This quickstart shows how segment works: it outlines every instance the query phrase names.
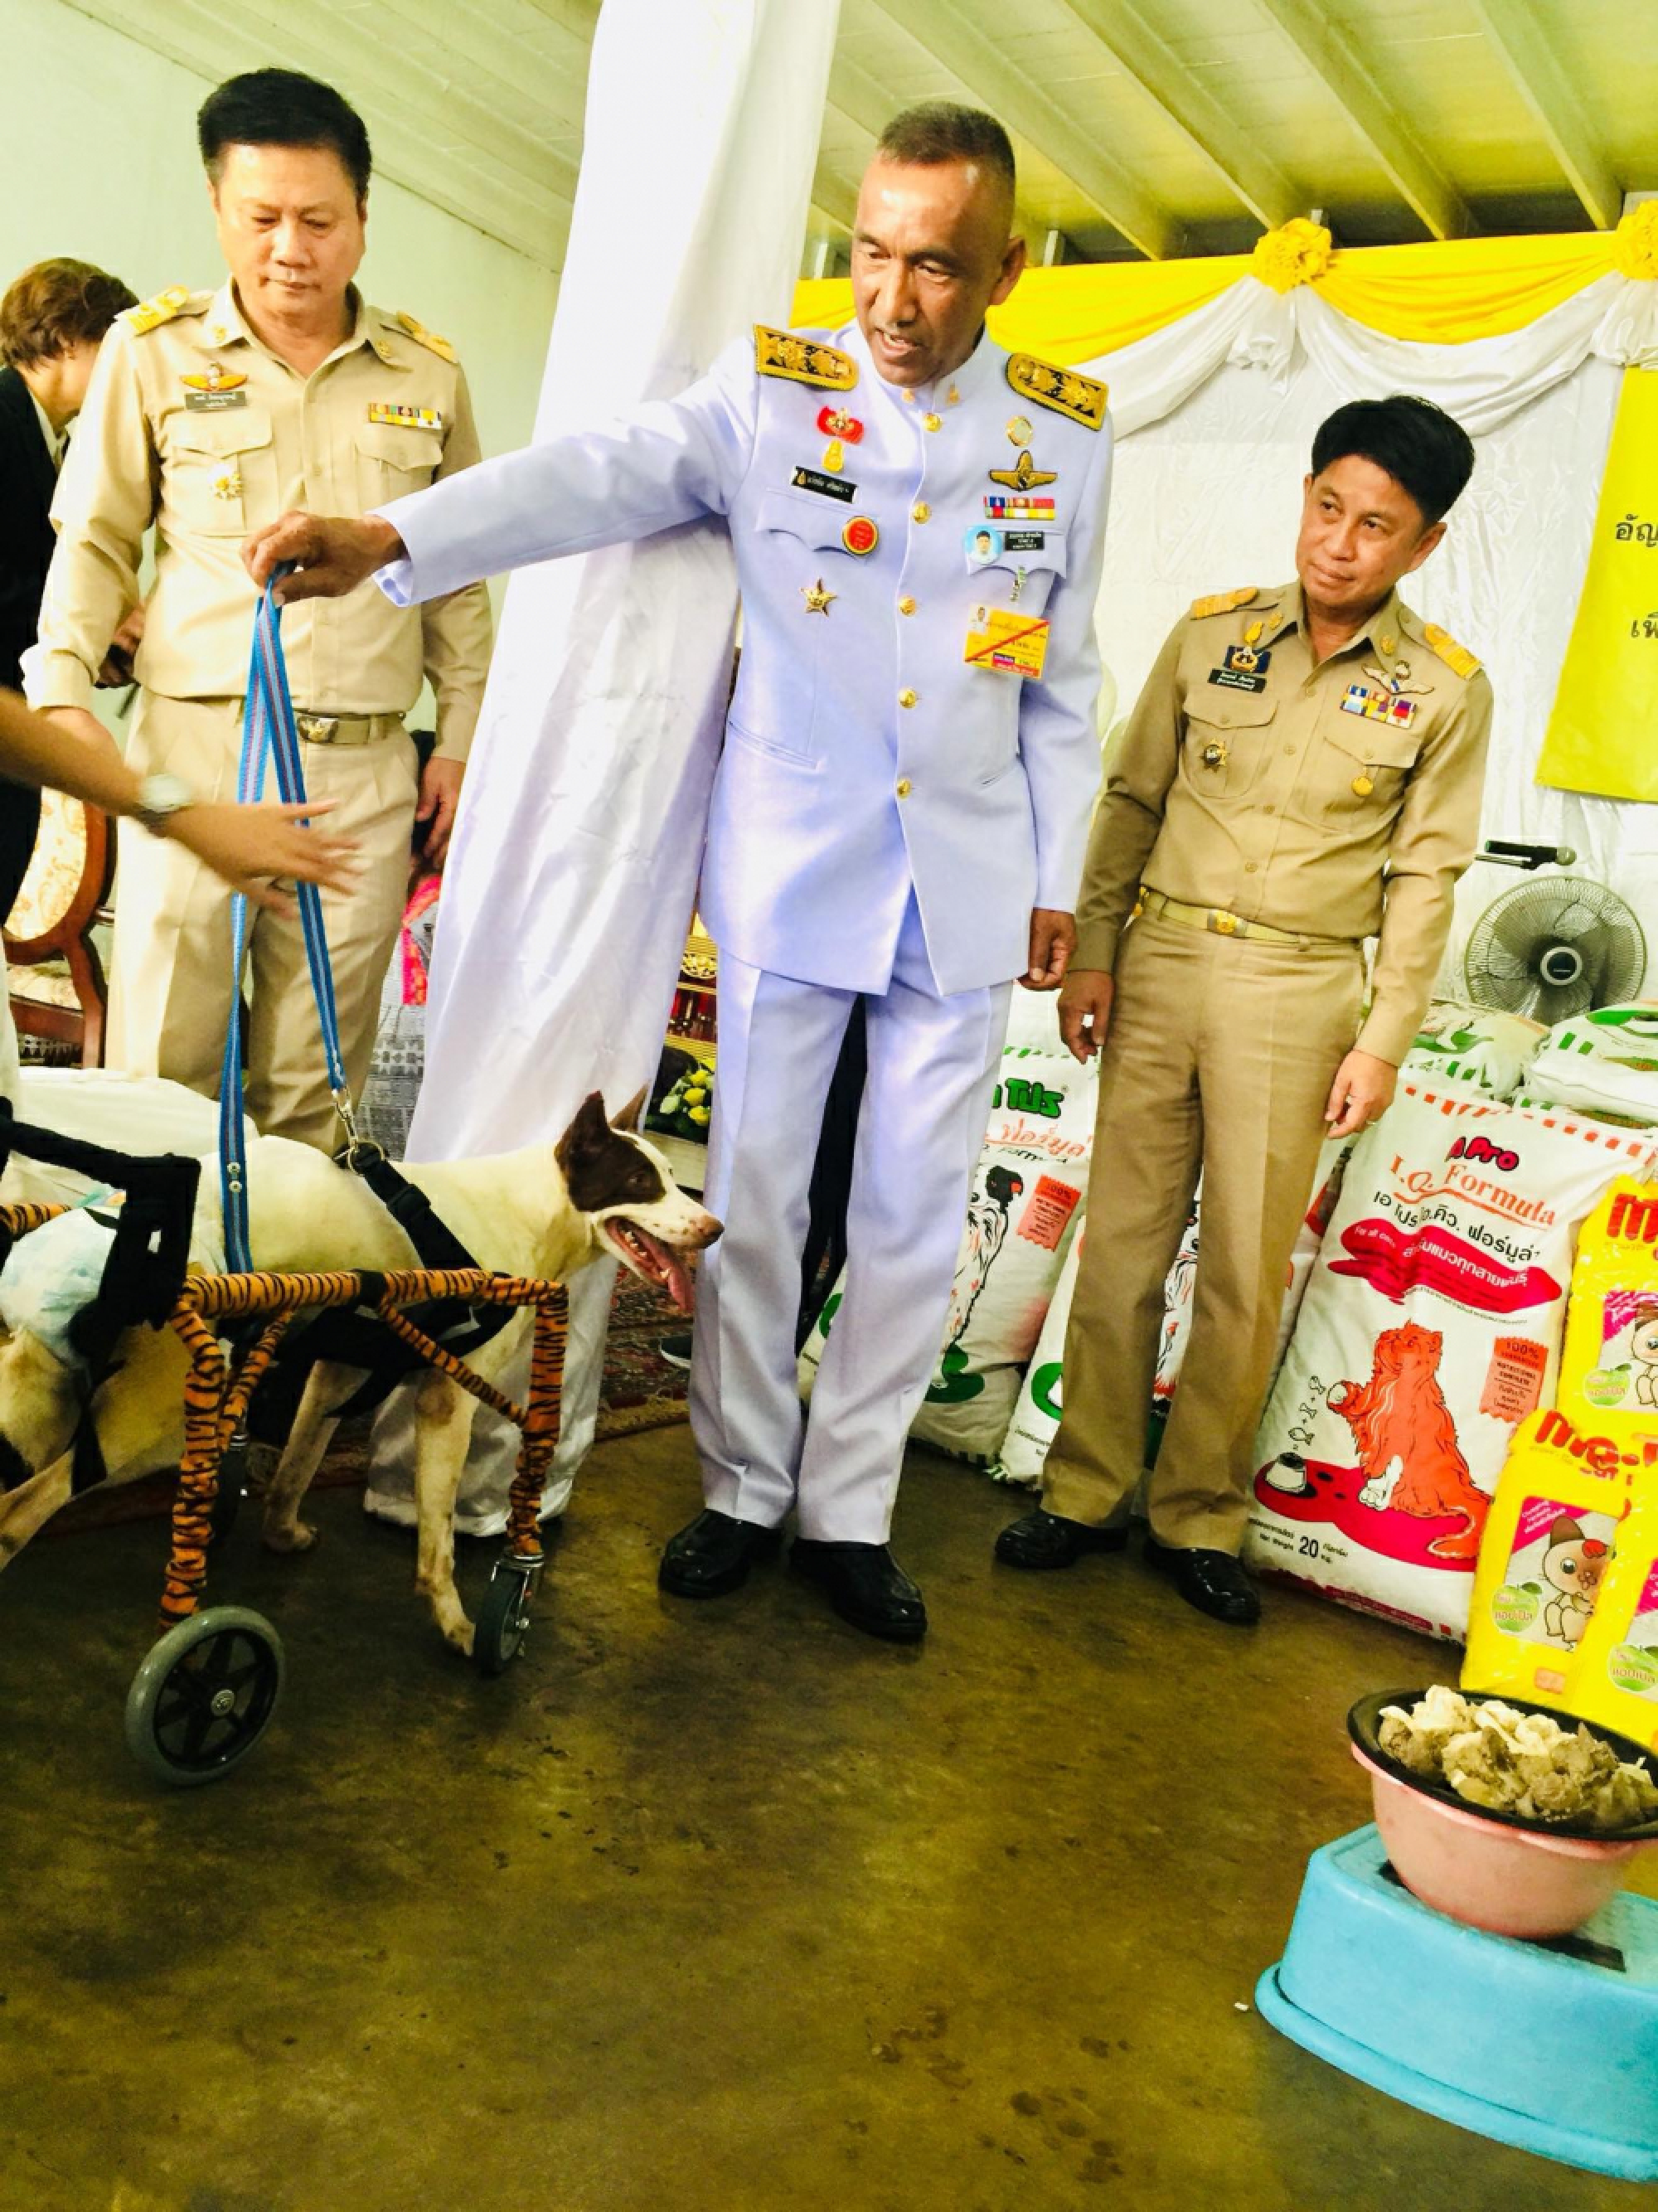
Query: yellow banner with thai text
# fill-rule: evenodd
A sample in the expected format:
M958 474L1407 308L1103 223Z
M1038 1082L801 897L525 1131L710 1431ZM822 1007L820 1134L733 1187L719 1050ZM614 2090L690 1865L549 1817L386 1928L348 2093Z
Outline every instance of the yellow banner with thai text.
M1610 445L1584 583L1536 776L1540 784L1609 798L1658 802L1658 373L1631 368L1625 373Z

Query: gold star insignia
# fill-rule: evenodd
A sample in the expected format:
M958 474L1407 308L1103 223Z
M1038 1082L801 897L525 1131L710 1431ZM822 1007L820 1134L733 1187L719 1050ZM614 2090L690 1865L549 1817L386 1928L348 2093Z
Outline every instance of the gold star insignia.
M814 584L799 587L805 600L805 611L822 613L827 617L830 603L839 596L826 588L821 577Z

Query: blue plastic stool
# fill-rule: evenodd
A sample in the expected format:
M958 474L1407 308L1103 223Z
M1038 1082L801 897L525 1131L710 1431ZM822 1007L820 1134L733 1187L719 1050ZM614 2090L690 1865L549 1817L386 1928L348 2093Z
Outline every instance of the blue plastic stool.
M1394 2098L1485 2136L1596 2172L1637 2181L1658 2179L1658 1902L1625 1892L1571 1937L1542 1945L1488 1935L1445 1917L1417 1900L1394 1877L1376 1827L1370 1825L1313 1854L1283 1961L1261 1977L1255 1999L1262 2016L1294 2042Z

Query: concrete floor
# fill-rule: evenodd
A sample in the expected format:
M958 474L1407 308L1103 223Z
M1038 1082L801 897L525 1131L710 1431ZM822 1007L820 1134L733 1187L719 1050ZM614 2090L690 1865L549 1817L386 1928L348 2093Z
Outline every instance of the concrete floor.
M928 1594L935 1632L919 1652L878 1646L840 1625L810 1589L770 1568L737 1596L698 1608L658 1596L658 1547L696 1502L687 1431L673 1429L603 1447L584 1478L524 1662L492 1684L444 1650L409 1590L410 1540L363 1521L355 1492L319 1498L324 1547L300 1560L262 1556L245 1523L219 1571L218 1594L259 1607L280 1626L291 1668L283 1711L241 1773L211 1789L173 1794L144 1782L121 1744L121 1701L155 1609L163 1533L155 1522L38 1545L6 1576L0 1642L0 1844L9 1912L0 1957L0 2206L36 2212L1039 2212L1111 2203L1142 2211L1615 2210L1646 2194L1491 2146L1355 2085L1275 2036L1248 2008L1255 1977L1280 1951L1308 1851L1367 1817L1367 1790L1345 1753L1341 1716L1361 1691L1430 1678L1435 1655L1406 1635L1284 1595L1254 1638L1210 1626L1126 1559L1047 1579L992 1570L989 1545L1018 1496L923 1456L906 1478L897 1548ZM470 1547L462 1586L480 1587L488 1552Z

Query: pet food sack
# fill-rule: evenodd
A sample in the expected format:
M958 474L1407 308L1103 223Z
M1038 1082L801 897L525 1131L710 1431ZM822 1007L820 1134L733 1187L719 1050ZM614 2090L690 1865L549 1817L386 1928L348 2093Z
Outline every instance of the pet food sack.
M1637 1126L1658 1125L1658 1004L1637 1004L1600 1008L1557 1024L1540 1048L1525 1078L1527 1095L1550 1099L1556 1106L1621 1117Z
M405 908L397 947L382 989L380 1021L371 1066L358 1115L361 1133L394 1159L402 1159L424 1073L426 1004L441 878L433 874L422 879Z
M1636 1504L1621 1525L1570 1681L1566 1704L1574 1716L1617 1730L1643 1745L1658 1748L1658 1469L1643 1446L1643 1468L1635 1474Z
M1402 1065L1406 1074L1436 1092L1471 1091L1498 1101L1511 1100L1527 1077L1529 1066L1548 1033L1546 1025L1518 1015L1448 1000L1432 1004Z
M1057 1432L1062 1414L1063 1352L1073 1290L1087 1236L1085 1215L1078 1224L1019 1393L1001 1448L999 1469L1006 1480L1039 1488L1048 1449Z
M1472 1595L1462 1688L1479 1694L1509 1693L1546 1705L1563 1706L1631 1498L1630 1469L1610 1437L1581 1434L1558 1411L1531 1416L1516 1433L1486 1518Z
M1577 1231L1612 1181L1649 1164L1649 1139L1404 1086L1392 1109L1358 1139L1258 1436L1255 1492L1245 1550L1254 1565L1306 1580L1330 1596L1430 1633L1461 1640L1485 1513L1516 1424L1551 1401Z
M1584 1226L1574 1268L1558 1401L1566 1418L1578 1428L1599 1427L1615 1436L1658 1435L1658 1187L1624 1176L1614 1182Z
M982 1465L996 1459L1014 1409L1022 1370L1033 1353L1080 1215L1091 1150L1096 1085L1093 1063L1079 1064L1060 1045L1055 1001L1015 992L1016 1018L1005 1045L984 1145L975 1171L950 1302L939 1364L911 1432L916 1438ZM803 1348L799 1365L801 1394L808 1396L845 1290L841 1279Z

